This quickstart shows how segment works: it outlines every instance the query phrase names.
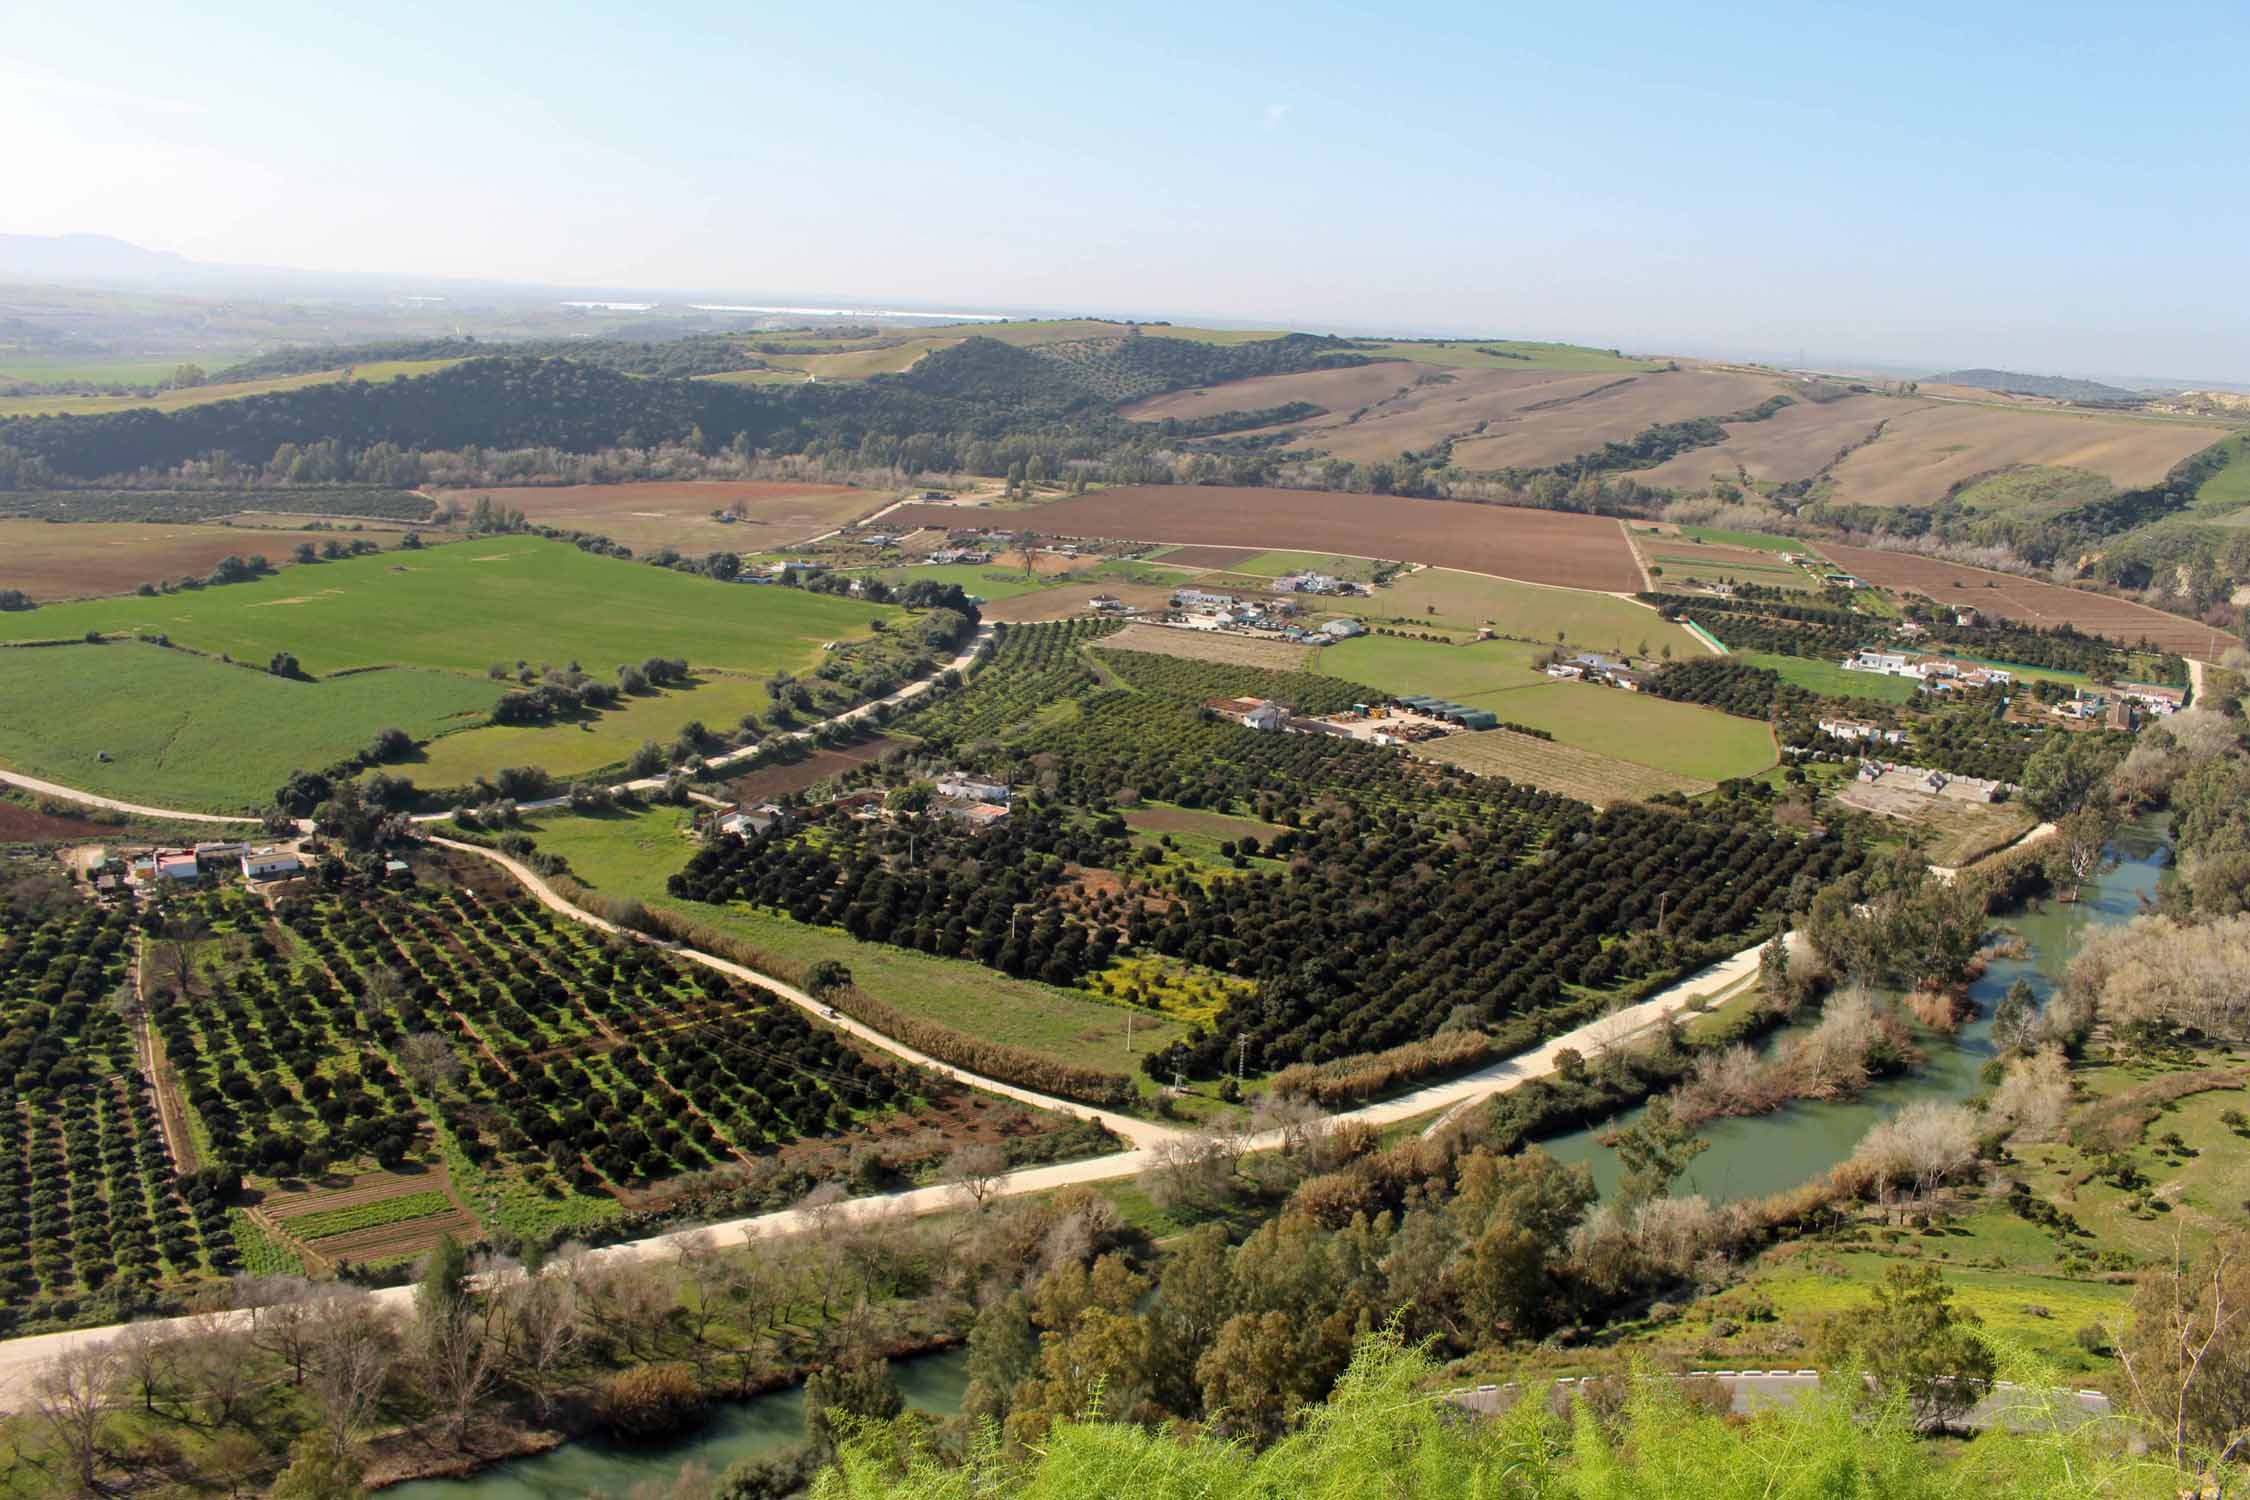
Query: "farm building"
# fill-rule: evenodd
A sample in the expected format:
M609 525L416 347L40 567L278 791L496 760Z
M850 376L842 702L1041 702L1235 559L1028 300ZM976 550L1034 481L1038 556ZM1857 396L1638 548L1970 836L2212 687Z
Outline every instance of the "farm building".
M1823 718L1818 721L1820 731L1841 740L1856 742L1864 740L1892 744L1902 744L1905 739L1904 731L1896 729L1887 729L1871 721L1840 718Z
M204 872L193 849L158 849L133 860L130 866L131 876L136 880L146 882L165 880L188 882L196 881Z
M294 850L275 847L246 850L240 857L240 865L243 876L248 879L259 880L273 879L298 874L302 869L302 862Z
M1573 662L1554 662L1548 664L1544 669L1546 675L1562 680L1582 680L1585 675L1585 667Z
M1484 730L1498 727L1498 716L1490 711L1424 695L1408 695L1396 700L1405 708L1428 717L1442 720L1470 730Z
M721 810L713 820L713 826L718 833L749 839L763 834L778 824L786 828L790 818L787 811L776 804L768 802L752 806L737 805Z
M946 816L968 824L973 829L989 828L1006 820L1011 815L1008 806L995 803L968 801L953 801L941 805L938 810Z
M1288 718L1287 711L1279 704L1270 700L1246 698L1229 698L1209 701L1205 706L1213 713L1255 730L1268 731L1281 729Z
M208 842L196 844L193 851L199 868L204 871L222 870L230 867L249 851L249 845L238 842Z
M936 780L936 789L939 797L981 803L1006 804L1012 800L1012 789L1010 785L982 779L956 772Z
M1334 640L1345 640L1366 634L1365 626L1356 619L1339 618L1328 621L1320 627L1321 633Z
M2159 717L2169 716L2184 706L2186 696L2183 690L2163 685L2128 683L2122 685L2119 690L2122 696L2142 704Z

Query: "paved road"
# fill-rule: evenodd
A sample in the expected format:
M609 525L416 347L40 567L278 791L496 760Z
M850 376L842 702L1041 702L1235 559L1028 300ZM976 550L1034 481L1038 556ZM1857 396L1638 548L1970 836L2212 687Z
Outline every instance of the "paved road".
M64 786L12 771L0 770L0 781L27 791L81 804L157 819L228 825L256 825L259 819L179 811L120 801Z
M2112 1415L2112 1402L2106 1394L2091 1390L2050 1390L2001 1381L1960 1419L1959 1425L1980 1430L2004 1426L2019 1430L2076 1424ZM1733 1412L1746 1414L1790 1405L1821 1389L1821 1374L1816 1370L1689 1371L1691 1378L1714 1378L1730 1388ZM1508 1408L1519 1396L1517 1382L1448 1391L1447 1399L1475 1413L1490 1414ZM1577 1378L1564 1378L1552 1383L1567 1393L1578 1383Z

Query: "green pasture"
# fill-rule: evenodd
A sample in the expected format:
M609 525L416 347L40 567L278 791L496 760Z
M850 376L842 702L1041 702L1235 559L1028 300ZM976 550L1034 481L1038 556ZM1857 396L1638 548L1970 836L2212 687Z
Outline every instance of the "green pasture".
M1199 579L1199 575L1189 570L1162 566L1137 560L1117 559L1103 562L1089 570L1074 572L1071 577L1094 581L1134 584L1165 588L1175 588Z
M1375 563L1369 559L1302 551L1276 550L1263 553L1236 564L1233 571L1272 579L1307 572L1317 572L1343 579L1364 582L1373 580Z
M2110 499L2116 488L2107 477L2089 470L2058 466L2026 465L2002 470L1965 487L1954 497L1963 508L1985 511L2009 510L2053 514Z
M1774 764L1778 754L1770 727L1761 722L1732 716L1708 708L1590 684L1557 681L1511 693L1491 708L1507 721L1550 732L1558 742L1649 767L1707 780L1722 780L1755 774Z
M565 857L577 878L606 895L668 908L751 943L787 964L805 966L832 957L849 966L859 987L892 1005L980 1037L1027 1048L1067 1062L1132 1074L1136 1059L1126 1053L1128 1009L1075 991L1008 976L977 964L859 940L837 929L814 927L738 904L716 905L675 899L665 894L665 880L689 859L695 846L681 835L684 812L662 806L642 813L600 816L544 815L534 826L538 847ZM1132 1012L1131 1034L1136 1054L1168 1044L1187 1029L1174 1021Z
M0 649L0 758L11 769L127 801L202 811L253 811L271 804L273 792L294 769L328 766L394 725L419 738L484 718L501 691L499 684L447 673L413 670L372 671L315 683L282 679L264 671L140 643Z
M1498 709L1494 696L1547 683L1533 663L1550 648L1517 641L1496 640L1450 645L1369 634L1323 648L1314 669L1326 675L1365 683L1393 696L1425 694Z
M1817 551L1816 545L1800 539L1758 532L1684 525L1679 528L1679 535L1694 541L1751 549L1778 552L1813 553ZM1646 536L1645 532L1636 527L1636 534Z
M1323 607L1366 617L1470 632L1489 624L1498 634L1549 644L1562 643L1572 648L1635 653L1658 653L1669 644L1676 656L1700 656L1705 650L1683 629L1664 620L1649 607L1608 594L1526 583L1448 569L1426 568L1402 575L1369 597L1323 600Z
M1046 575L1027 576L1018 568L1009 568L999 564L928 564L922 565L851 570L855 576L874 576L895 587L919 580L942 584L957 584L967 593L988 601L996 601L1039 591L1054 584L1056 579Z
M2204 481L2197 491L2194 510L2206 516L2218 515L2242 510L2250 506L2250 438L2238 433L2225 441L2228 462Z
M620 765L645 741L669 746L688 722L699 721L716 734L728 733L749 713L764 714L773 704L761 677L704 671L689 685L626 698L618 706L576 722L533 726L482 726L463 729L434 741L414 759L393 768L425 788L459 787L507 766L537 765L566 780Z
M1786 682L1824 696L1857 699L1890 704L1911 703L1920 693L1914 680L1846 670L1839 663L1830 660L1769 653L1739 653L1735 659L1747 665L1774 670Z
M261 664L285 650L316 676L377 664L431 667L482 676L489 663L579 664L594 674L657 654L749 673L808 669L824 642L865 633L871 618L899 618L898 609L781 588L750 588L585 553L566 543L525 536L503 536L299 567L252 582L153 598L130 596L66 603L0 617L0 640L72 638L89 632L164 632L180 644Z

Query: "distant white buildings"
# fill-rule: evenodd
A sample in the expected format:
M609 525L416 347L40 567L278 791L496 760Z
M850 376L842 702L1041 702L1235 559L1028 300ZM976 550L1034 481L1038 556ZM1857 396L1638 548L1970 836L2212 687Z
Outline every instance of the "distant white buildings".
M1822 718L1817 723L1821 731L1838 739L1853 742L1862 741L1895 745L1905 743L1904 731L1893 728L1885 728L1870 721L1839 718Z
M1334 640L1345 640L1366 634L1366 628L1359 620L1350 618L1338 618L1325 622L1320 628L1320 632Z
M1921 655L1909 652L1862 649L1840 662L1843 669L1911 679L1921 683L1925 691L1941 692L2013 684L2013 674L2003 669L1948 657Z
M1213 713L1255 730L1274 731L1283 728L1290 719L1287 710L1275 701L1249 698L1228 698L1209 701L1205 706Z
M942 798L959 801L1005 805L1012 801L1012 788L1007 784L980 779L961 773L951 773L935 782L937 794Z

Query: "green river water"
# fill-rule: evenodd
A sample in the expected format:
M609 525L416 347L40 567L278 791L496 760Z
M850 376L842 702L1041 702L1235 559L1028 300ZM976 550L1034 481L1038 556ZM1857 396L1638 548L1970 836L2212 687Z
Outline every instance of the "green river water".
M2166 822L2153 817L2126 827L2113 848L2120 862L2072 904L2053 903L2014 914L1999 924L2021 935L2030 949L2023 959L1995 959L1972 989L1981 1014L1952 1035L1925 1034L1926 1062L1911 1075L1883 1082L1847 1102L1797 1104L1761 1117L1713 1121L1702 1132L1710 1144L1673 1190L1721 1201L1778 1192L1812 1179L1848 1157L1868 1128L1904 1104L1921 1098L1964 1099L1979 1090L1978 1070L1991 1058L1990 1009L2016 978L2028 978L2043 1002L2090 926L2126 922L2154 897L2167 859ZM670 1443L632 1446L592 1439L494 1466L464 1479L416 1481L381 1491L386 1500L573 1500L596 1493L622 1498L637 1483L667 1480L692 1461L715 1474L738 1462L779 1452L803 1437L803 1392L795 1388L742 1403L721 1404L698 1432ZM894 1370L909 1405L941 1415L957 1414L967 1384L965 1349L898 1363ZM1597 1142L1606 1125L1544 1142L1544 1148L1565 1161L1585 1161L1606 1193L1618 1176L1614 1156Z
M1989 1026L1992 1008L2017 978L2028 979L2043 1004L2090 928L2125 922L2141 912L2143 896L2153 901L2168 860L2167 819L2157 815L2126 826L2111 847L2119 862L2072 903L2046 902L2039 909L2018 911L2001 918L1996 925L2023 937L2029 951L2022 959L1994 958L1971 990L1980 1014L1951 1035L1921 1032L1926 1061L1910 1074L1881 1082L1847 1101L1798 1103L1762 1116L1713 1120L1699 1130L1709 1145L1673 1186L1674 1195L1700 1194L1715 1202L1758 1197L1800 1186L1845 1160L1869 1128L1917 1099L1962 1100L1982 1090L1979 1072L1993 1055ZM1543 1148L1565 1162L1585 1162L1605 1195L1614 1187L1619 1173L1615 1155L1598 1142L1606 1124L1543 1142ZM1638 1120L1638 1109L1620 1117L1618 1124Z
M716 1404L708 1421L692 1434L663 1444L623 1444L596 1439L574 1442L539 1455L506 1461L464 1478L408 1482L379 1491L384 1500L578 1500L596 1493L622 1500L636 1484L668 1481L691 1462L717 1475L738 1462L774 1455L803 1439L803 1389L793 1388L744 1402ZM967 1385L965 1348L894 1363L893 1372L909 1406L940 1415L958 1414Z

